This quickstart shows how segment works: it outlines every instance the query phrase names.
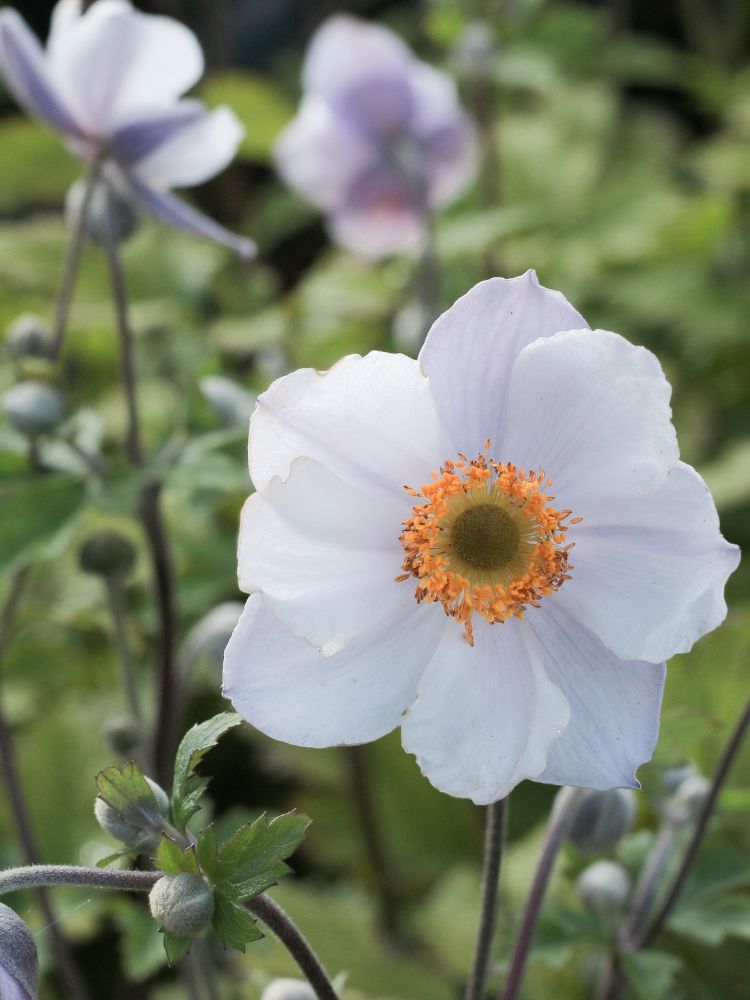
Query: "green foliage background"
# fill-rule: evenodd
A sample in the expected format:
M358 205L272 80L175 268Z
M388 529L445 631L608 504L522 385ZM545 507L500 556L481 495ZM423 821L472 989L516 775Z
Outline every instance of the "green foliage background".
M494 91L499 201L488 207L478 184L436 224L443 308L492 270L509 276L534 266L544 284L561 289L593 325L613 329L657 352L674 387L674 416L685 460L696 465L713 489L727 538L748 547L750 535L750 70L722 51L703 53L609 26L604 10L556 0L527 0L494 26L496 46L488 71ZM281 370L304 365L325 368L344 353L407 345L414 264L407 256L367 265L328 245L314 214L280 186L269 169L272 142L296 105L297 56L282 52L272 73L216 72L202 86L206 101L232 104L248 128L238 163L198 195L208 208L261 243L261 259L247 267L213 246L146 223L123 251L137 342L140 397L149 453L169 465L165 504L177 571L182 634L220 601L237 600L234 550L239 511L248 490L244 427L224 428L199 390L200 377L223 373L257 393ZM81 488L82 461L61 442L45 442L42 455L61 472L53 479L24 481L26 444L8 425L0 425L0 570L3 582L33 552L38 561L4 660L3 692L44 860L89 863L114 849L93 819L94 774L117 758L102 739L103 723L124 713L104 595L97 579L80 574L74 554L92 527L114 526L135 540L140 556L126 594L144 698L152 697L155 624L147 559L132 510L136 486L120 455L125 416L118 381L118 352L103 262L87 249L62 368L72 436L108 455L112 470L104 486ZM458 996L474 942L483 818L475 807L434 792L392 736L365 750L407 942L395 948L380 934L378 894L352 806L347 758L340 750L306 751L276 744L245 726L231 732L205 761L218 828L296 806L315 820L302 849L291 861L298 874L274 892L308 934L332 972L348 972L346 997L445 1000ZM745 997L750 940L750 748L734 771L693 885L656 950L633 960L627 995L641 999ZM621 847L622 858L635 870L656 828L660 766L690 760L709 774L750 687L750 572L744 564L729 583L727 624L671 663L656 762L642 769L637 830ZM59 209L78 166L43 128L10 114L0 121L0 328L24 311L50 318L67 236ZM98 996L165 999L183 995L141 900L71 892L56 895L61 918ZM571 852L561 865L527 979L527 998L589 996L608 929L583 913L570 885L584 863ZM528 783L513 793L495 984L530 878L553 789ZM453 53L469 18L463 4L443 2L396 10L390 23L430 58L458 74L470 108L478 94ZM226 996L257 997L270 976L295 971L278 945L269 938L226 960ZM206 656L196 668L184 726L221 710L219 656ZM42 998L63 997L33 899L11 900L36 929L45 972ZM20 861L13 827L0 802L0 865ZM19 376L7 354L0 375L3 391Z

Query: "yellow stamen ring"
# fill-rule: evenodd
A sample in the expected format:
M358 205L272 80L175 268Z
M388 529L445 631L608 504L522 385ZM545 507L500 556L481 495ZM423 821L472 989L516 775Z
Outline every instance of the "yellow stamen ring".
M538 606L541 598L560 588L571 575L568 555L574 544L565 542L571 510L558 511L550 505L553 498L542 491L552 485L543 471L529 472L482 455L470 461L462 454L457 461L447 461L419 491L406 486L408 494L422 501L416 504L400 538L406 552L399 583L413 577L417 579L416 601L441 602L447 614L464 625L466 640L473 646L472 614L477 613L493 624L515 617L522 618L527 605Z

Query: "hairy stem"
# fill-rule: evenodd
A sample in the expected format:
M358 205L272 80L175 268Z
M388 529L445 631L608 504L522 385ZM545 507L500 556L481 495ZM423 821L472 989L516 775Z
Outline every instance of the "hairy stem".
M307 941L282 908L267 895L263 894L251 900L246 904L249 910L267 926L287 949L312 987L318 1000L338 1000L337 994L330 979L317 956Z
M136 892L148 891L161 876L160 872L120 870L113 870L65 865L40 865L27 866L0 871L0 896L15 891L58 885L80 886Z
M568 832L573 817L572 806L578 794L578 789L566 787L560 794L557 800L548 825L545 839L524 912L521 925L513 952L510 968L502 996L502 1000L516 1000L518 994L534 932L557 854Z
M488 806L486 812L480 924L473 964L465 994L465 1000L483 1000L487 981L491 948L496 925L498 896L502 857L507 825L507 800L503 799Z

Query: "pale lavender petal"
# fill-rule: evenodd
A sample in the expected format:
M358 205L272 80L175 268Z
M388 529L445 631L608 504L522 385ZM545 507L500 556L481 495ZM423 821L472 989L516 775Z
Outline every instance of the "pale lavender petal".
M9 89L23 109L63 133L80 139L84 137L84 132L58 89L50 78L40 44L21 17L13 8L0 9L0 67Z
M330 225L332 234L339 243L366 257L379 258L417 241L425 231L425 214L421 206L421 196L414 184L401 170L379 162L355 178L340 209L331 216Z
M198 121L206 114L206 109L199 101L183 100L170 107L159 107L142 112L135 120L121 125L108 137L107 146L113 157L122 164L128 166L137 162L150 154L174 135Z

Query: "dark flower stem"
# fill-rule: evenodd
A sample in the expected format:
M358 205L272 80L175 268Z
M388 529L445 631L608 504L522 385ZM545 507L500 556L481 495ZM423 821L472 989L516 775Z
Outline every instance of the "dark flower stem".
M465 1000L483 1000L487 981L491 948L496 926L498 893L502 859L507 823L507 800L503 799L488 806L486 812L486 820L482 884L480 924L473 964L465 994Z
M1 683L0 685L0 758L10 811L17 831L23 856L29 865L39 859L39 850L31 823L18 767L13 736L5 716ZM89 995L67 942L61 931L57 916L49 895L43 888L38 888L37 896L50 936L55 959L70 996L75 1000L89 1000ZM0 661L3 655L10 629L28 577L28 566L17 571L12 579L9 593L0 615Z
M569 830L573 817L572 806L578 794L578 789L568 787L563 790L556 801L548 826L540 857L526 905L501 1000L517 1000L524 971L533 936L556 857Z

